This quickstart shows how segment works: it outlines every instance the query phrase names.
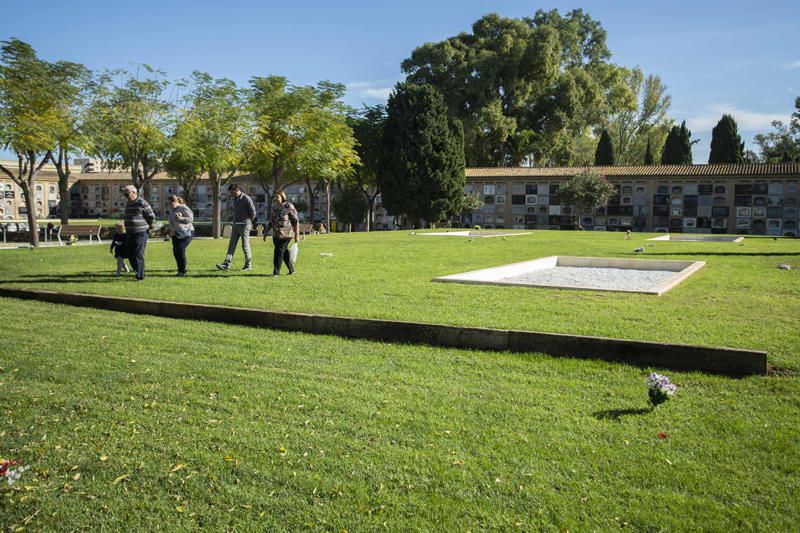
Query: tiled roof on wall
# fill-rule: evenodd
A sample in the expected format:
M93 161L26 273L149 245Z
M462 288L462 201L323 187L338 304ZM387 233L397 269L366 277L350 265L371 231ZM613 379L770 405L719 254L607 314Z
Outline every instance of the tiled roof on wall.
M610 166L555 167L545 168L507 167L465 168L467 178L482 178L501 177L505 178L524 177L571 177L577 174L588 172L599 174L612 178L621 177L745 177L800 177L800 163L791 163L759 164L708 164L688 165Z

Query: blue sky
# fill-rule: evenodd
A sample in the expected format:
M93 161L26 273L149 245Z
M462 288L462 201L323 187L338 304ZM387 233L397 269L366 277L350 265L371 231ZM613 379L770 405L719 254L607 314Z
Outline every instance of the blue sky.
M623 66L640 66L646 74L660 75L673 99L670 115L678 121L685 120L699 142L694 149L695 163L707 162L711 130L723 113L732 113L749 148L756 133L770 130L770 120L789 120L795 97L800 96L800 1L591 1L586 3L460 0L434 1L407 0L403 2L297 0L290 2L243 0L209 1L140 0L133 2L77 0L65 5L64 1L42 0L35 2L8 1L0 14L0 39L15 37L30 43L46 60L74 60L94 69L128 67L133 63L146 63L166 71L170 79L184 77L197 69L244 84L254 75L281 74L296 84L311 84L327 78L348 85L347 103L356 106L383 102L393 84L401 79L400 64L421 43L445 39L470 28L473 21L492 11L507 17L530 16L539 8L564 12L580 7L606 28L613 62Z

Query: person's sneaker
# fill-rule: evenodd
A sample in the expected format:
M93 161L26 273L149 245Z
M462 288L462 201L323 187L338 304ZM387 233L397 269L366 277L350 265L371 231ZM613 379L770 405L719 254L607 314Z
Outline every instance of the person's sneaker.
M179 272L175 275L178 277L184 277L186 276L186 272Z
M216 264L216 268L220 270L229 270L230 268L230 264L228 263L222 262L224 263Z
M248 263L243 266L242 271L250 271L252 268L250 263Z

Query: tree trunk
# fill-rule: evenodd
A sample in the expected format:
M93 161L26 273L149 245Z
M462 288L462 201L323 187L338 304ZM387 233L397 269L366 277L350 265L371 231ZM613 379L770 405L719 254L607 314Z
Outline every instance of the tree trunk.
M36 217L34 199L32 194L33 184L36 175L31 175L28 179L22 182L22 189L25 196L25 203L27 211L27 217L29 229L29 234L30 238L29 242L32 247L39 247L38 225Z
M314 212L316 192L315 188L312 187L310 178L306 178L305 181L307 189L309 216L309 223L314 223Z
M151 202L151 191L149 186L152 176L148 176L146 168L141 168L137 165L131 169L133 184L139 192L139 194L149 205Z
M61 225L68 225L71 207L70 189L68 183L68 176L65 180L59 179L59 192L60 198L59 200L60 220Z
M330 180L325 180L326 188L326 229L329 233L331 230L331 209L330 186Z
M365 225L365 231L370 232L372 224L374 213L374 198L370 198L369 192L360 187L359 188L363 193L367 203L367 213Z
M67 151L61 146L59 146L59 152L57 162L51 155L50 159L55 165L59 179L59 211L60 223L65 226L69 221L70 212L69 179L71 172L68 159L69 155Z
M211 179L212 193L212 237L217 240L221 235L221 183L218 175L215 171L211 171L209 175Z

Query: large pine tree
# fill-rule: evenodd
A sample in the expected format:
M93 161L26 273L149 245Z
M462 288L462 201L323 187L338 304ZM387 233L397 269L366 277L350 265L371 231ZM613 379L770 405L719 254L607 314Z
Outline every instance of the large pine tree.
M661 164L692 164L691 139L691 133L683 121L680 127L676 126L672 127L663 146Z
M405 214L412 220L423 219L430 223L436 223L460 212L463 203L465 179L464 138L460 122L449 119L443 96L433 86L399 83L389 98L383 138L384 144L379 168L378 181L382 194L383 205L391 215Z
M731 115L724 114L712 131L711 149L708 164L723 163L743 163L745 159L744 156L744 143L738 133L737 124Z
M603 129L598 143L595 155L595 165L600 166L612 166L615 164L614 155L614 150L611 138L607 130Z

